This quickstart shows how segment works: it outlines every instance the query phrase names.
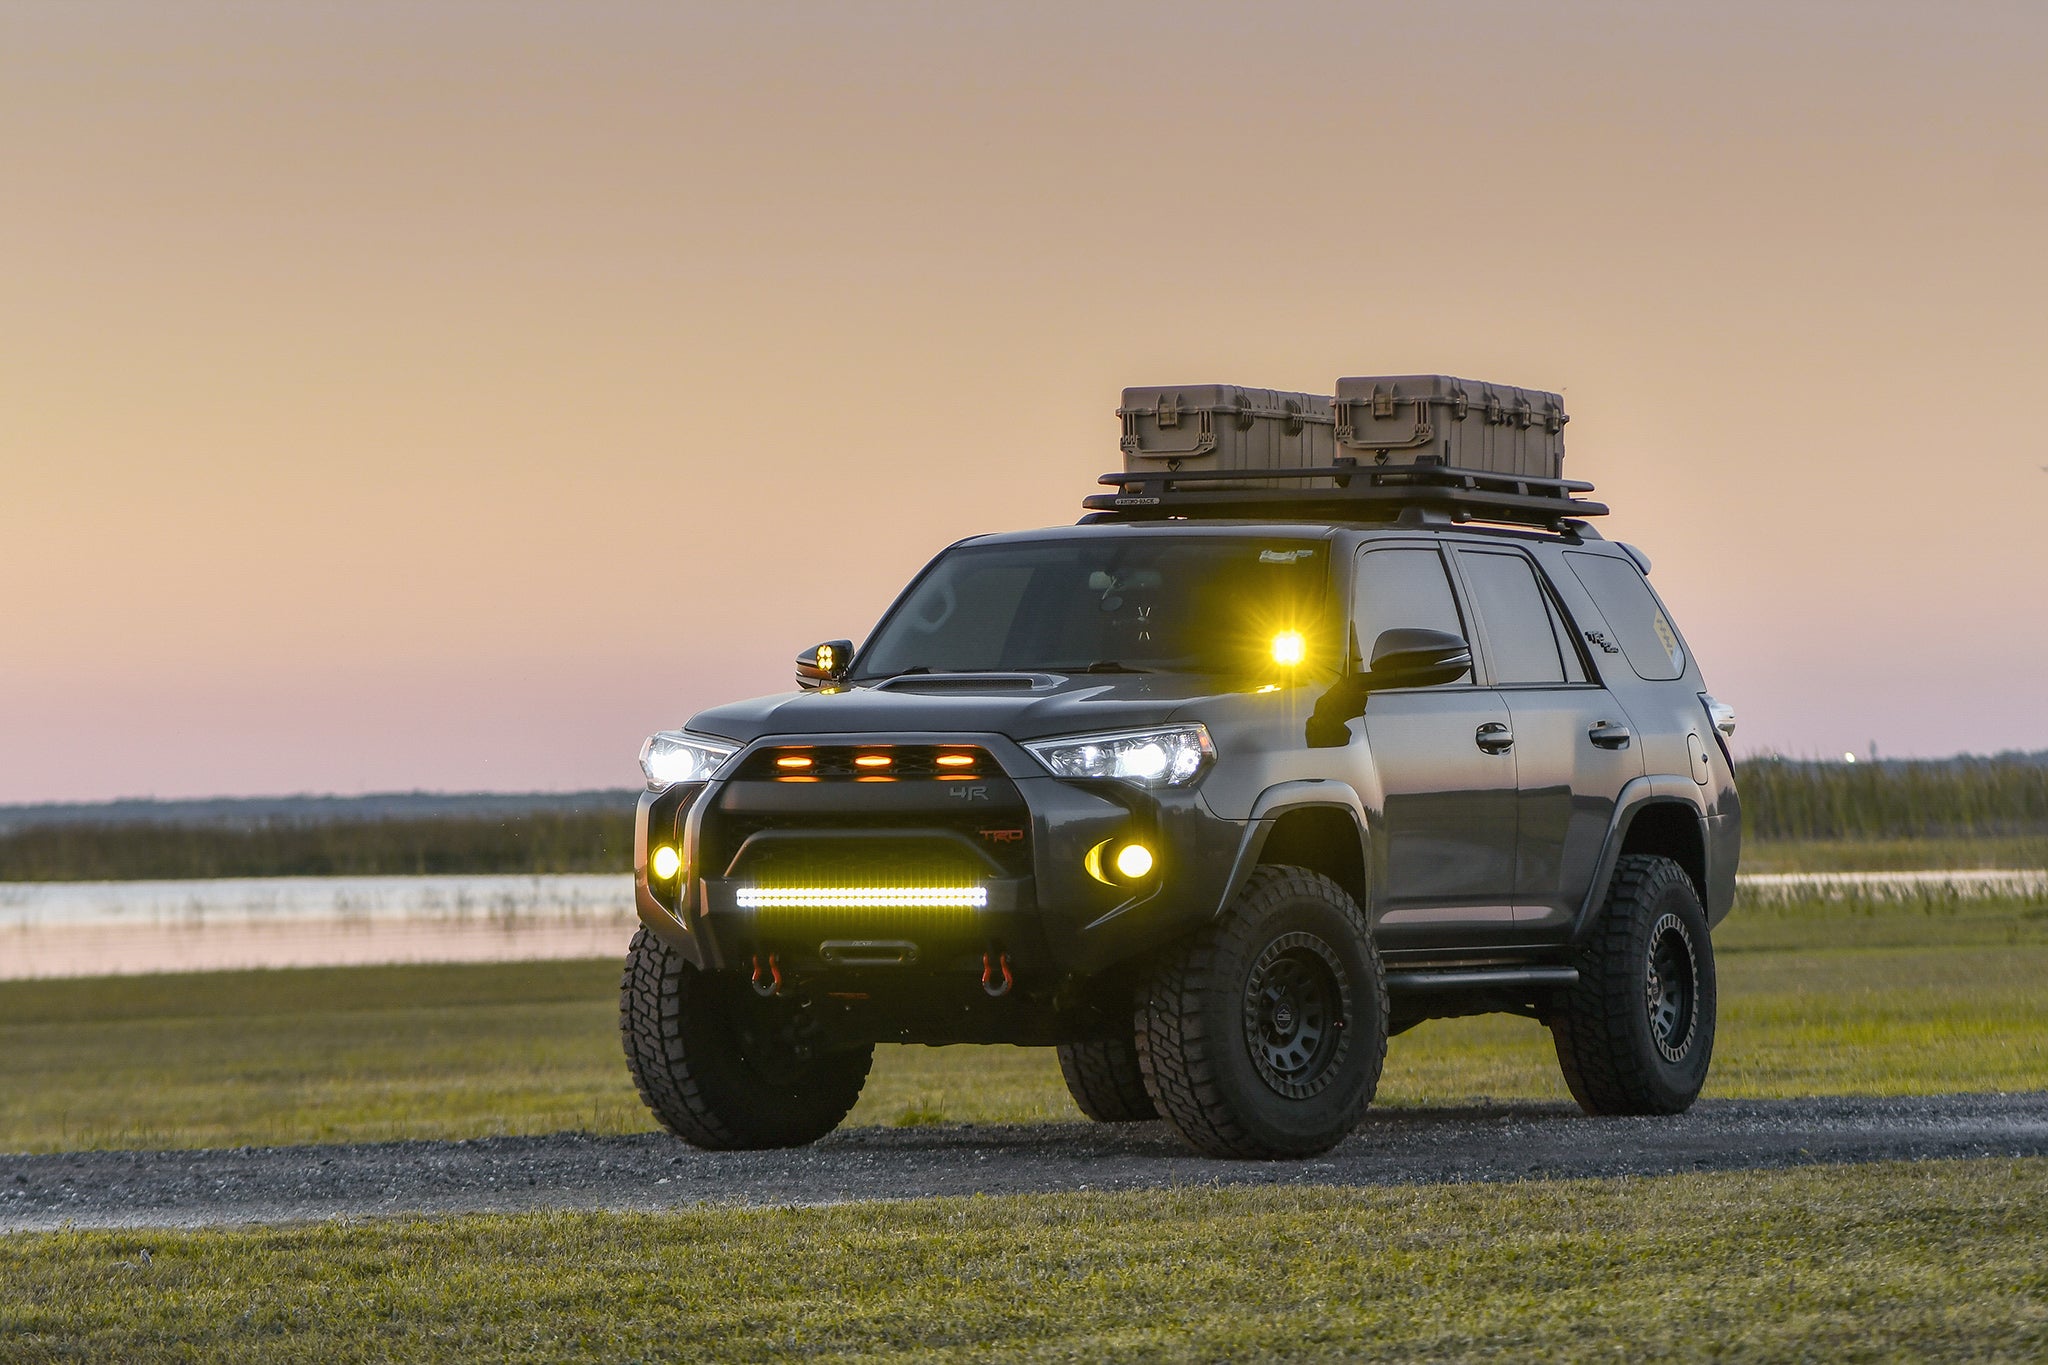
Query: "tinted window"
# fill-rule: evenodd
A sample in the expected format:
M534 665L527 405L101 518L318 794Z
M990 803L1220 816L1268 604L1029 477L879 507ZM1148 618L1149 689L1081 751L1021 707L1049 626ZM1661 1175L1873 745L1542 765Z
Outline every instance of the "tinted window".
M1589 676L1583 660L1582 652L1575 642L1570 628L1566 623L1551 591L1545 591L1544 596L1551 627L1563 662L1567 682L1582 683L1589 681Z
M1673 680L1684 672L1685 659L1677 634L1640 573L1631 562L1618 558L1574 552L1567 555L1569 564L1598 607L1634 671L1645 680Z
M1485 627L1495 684L1563 683L1566 675L1552 627L1548 602L1529 561L1520 554L1459 550L1459 560L1473 593L1475 609Z
M1269 668L1274 634L1296 630L1307 636L1311 657L1333 665L1335 651L1327 641L1328 553L1325 544L1271 539L1102 534L1076 540L960 547L941 555L885 619L860 654L855 677L872 678L912 671L1078 671L1109 664L1147 671L1233 673Z
M1441 558L1436 550L1422 547L1394 547L1369 551L1360 557L1354 599L1354 619L1358 647L1367 659L1381 631L1398 628L1427 628L1446 632L1468 638Z

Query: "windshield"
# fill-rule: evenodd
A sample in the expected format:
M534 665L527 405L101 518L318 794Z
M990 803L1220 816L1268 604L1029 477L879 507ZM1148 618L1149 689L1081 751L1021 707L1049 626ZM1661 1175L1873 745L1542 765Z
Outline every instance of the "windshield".
M1328 546L1319 541L1208 536L1104 535L1037 543L960 547L939 557L881 624L858 658L854 678L873 679L909 672L1049 671L1241 673L1273 671L1277 636L1298 633L1294 655L1313 666L1322 657L1328 590Z

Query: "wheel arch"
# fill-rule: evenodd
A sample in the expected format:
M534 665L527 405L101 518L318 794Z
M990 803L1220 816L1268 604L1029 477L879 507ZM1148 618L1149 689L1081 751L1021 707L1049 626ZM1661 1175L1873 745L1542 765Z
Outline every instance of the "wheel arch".
M1574 928L1574 939L1581 939L1595 921L1608 895L1620 857L1635 854L1668 857L1685 872L1712 924L1725 915L1727 907L1712 905L1709 890L1713 885L1707 818L1698 801L1696 785L1688 778L1669 774L1635 779L1621 792L1596 873Z
M1328 877L1352 896L1369 921L1374 892L1369 826L1361 799L1347 783L1325 780L1280 783L1261 794L1246 825L1228 882L1213 912L1220 915L1231 903L1259 865L1277 863L1304 867Z

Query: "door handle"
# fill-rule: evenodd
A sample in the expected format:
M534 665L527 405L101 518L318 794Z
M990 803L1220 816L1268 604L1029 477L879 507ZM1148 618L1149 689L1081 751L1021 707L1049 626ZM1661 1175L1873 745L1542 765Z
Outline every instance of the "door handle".
M1497 722L1490 722L1479 726L1475 734L1475 742L1480 749L1491 754L1506 753L1513 746L1513 735L1508 725Z
M1588 731L1588 737L1595 746L1606 749L1623 749L1628 747L1632 737L1630 729L1625 725L1602 720Z

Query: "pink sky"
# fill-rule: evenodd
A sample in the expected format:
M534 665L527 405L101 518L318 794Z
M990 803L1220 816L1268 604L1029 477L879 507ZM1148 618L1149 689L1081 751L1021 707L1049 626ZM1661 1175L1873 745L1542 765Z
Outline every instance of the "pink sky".
M1123 384L1216 381L1320 390L1339 374L1443 371L1568 392L1568 466L1617 507L1608 534L1638 542L1750 749L1919 753L2047 747L2048 399L2048 11L2024 4L1451 4L1402 16L1345 5L531 5L11 3L0 15L0 577L0 801L388 789L529 789L631 784L640 736L716 701L785 687L797 648L865 629L925 556L962 534L1065 521L1117 454L1112 410Z

